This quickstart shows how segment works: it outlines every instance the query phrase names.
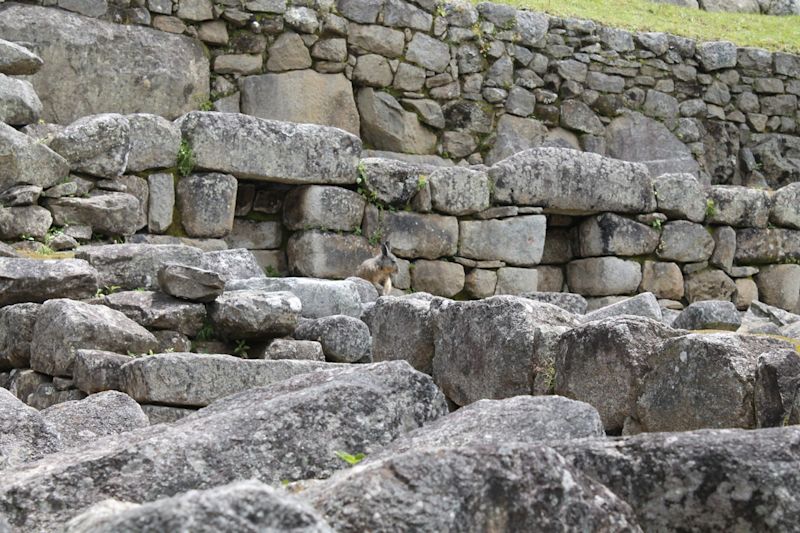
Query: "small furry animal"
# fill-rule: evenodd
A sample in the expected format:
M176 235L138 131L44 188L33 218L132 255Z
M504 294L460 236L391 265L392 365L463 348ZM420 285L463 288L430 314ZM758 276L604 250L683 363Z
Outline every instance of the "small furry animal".
M383 296L390 295L392 288L391 274L398 272L398 262L396 257L391 251L390 243L387 241L381 245L381 253L378 255L361 263L356 272L356 276L360 277L372 283L379 291Z

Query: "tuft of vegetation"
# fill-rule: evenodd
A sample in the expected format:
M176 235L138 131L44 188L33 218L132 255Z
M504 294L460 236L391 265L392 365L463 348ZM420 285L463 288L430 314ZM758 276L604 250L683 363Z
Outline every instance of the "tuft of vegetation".
M203 342L213 340L215 337L215 332L213 328L213 325L208 322L206 322L201 329L200 329L195 337L196 340Z
M704 41L727 40L742 46L760 47L775 51L786 51L800 53L800 16L768 16L757 14L714 12L683 8L669 4L655 3L648 0L498 0L516 7L546 12L557 16L590 19L602 24L634 31L650 31L671 33Z
M95 297L101 297L107 295L113 294L120 291L122 287L117 285L108 285L97 289L96 294L95 292Z
M245 340L237 340L233 351L233 355L243 358L247 358L250 347L247 345Z
M417 190L418 192L424 189L428 183L428 179L426 175L419 174L417 182Z
M282 277L282 275L275 267L271 265L268 265L264 267L265 276L270 277Z
M191 173L196 163L194 154L192 149L188 142L184 138L181 142L177 157L177 168L180 175L185 177Z
M656 218L652 220L650 224L652 228L658 231L662 230L662 223L661 219Z
M214 107L213 101L207 100L200 105L200 111L209 112L209 111L213 111Z
M717 211L717 209L715 203L713 199L707 199L706 202L706 208L705 215L706 213L706 218L710 218L716 215Z
M336 455L341 459L350 465L355 465L362 461L366 457L364 453L357 453L354 455L341 451L335 451Z

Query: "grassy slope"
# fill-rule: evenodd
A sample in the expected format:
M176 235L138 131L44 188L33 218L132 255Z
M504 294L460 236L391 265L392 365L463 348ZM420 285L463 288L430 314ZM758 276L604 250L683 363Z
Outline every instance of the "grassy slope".
M610 26L639 31L658 31L691 37L701 40L730 40L741 46L749 46L800 53L800 16L780 17L749 14L713 13L700 10L681 8L667 4L652 3L647 0L493 0L517 7L546 12L557 16L590 19Z

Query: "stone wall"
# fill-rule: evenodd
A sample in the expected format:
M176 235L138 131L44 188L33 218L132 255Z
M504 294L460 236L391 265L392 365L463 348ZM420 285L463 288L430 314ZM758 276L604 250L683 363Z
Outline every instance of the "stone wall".
M0 9L0 36L44 16L63 37L75 26L94 39L146 40L164 53L165 65L185 65L187 69L153 70L148 91L163 92L169 76L186 81L177 100L97 90L95 105L129 105L120 111L83 117L66 126L34 120L60 108L40 76L57 57L57 46L30 45L43 59L27 52L27 67L4 72L26 76L14 86L27 94L24 114L4 92L3 118L21 129L5 126L0 131L8 162L2 175L0 238L14 245L3 252L46 255L100 238L157 244L188 243L206 250L249 248L268 274L346 279L387 239L400 260L394 287L457 298L567 291L588 296L592 308L638 292L653 292L667 309L706 299L732 300L743 310L756 298L796 313L800 298L800 185L788 159L754 159L777 151L741 149L725 132L736 130L736 139L749 126L708 119L707 113L748 117L732 103L727 108L697 98L679 103L665 92L694 89L705 95L733 92L738 105L752 96L767 127L795 131L797 95L756 96L744 86L763 87L767 78L746 78L748 58L762 58L775 86L797 89L797 57L734 49L722 42L701 46L669 36L628 34L490 5L480 6L484 18L514 34L501 50L496 39L473 58L484 67L493 47L499 57L485 73L465 73L462 51L479 43L470 22L477 14L466 6L433 10L450 37L474 35L454 48L453 61L433 53L442 43L418 33L369 24L345 24L348 38L328 41L379 48L395 41L408 61L389 64L393 86L408 72L424 73L425 97L451 86L458 96L438 101L371 87L358 87L354 106L332 105L321 93L334 89L350 102L348 73L357 78L359 60L383 62L377 54L364 54L341 74L323 74L312 69L238 77L242 89L212 104L232 112L181 112L203 94L202 83L190 81L203 71L203 58L187 65L171 56L195 57L197 42L181 36L181 48L165 50L157 32L79 18L62 10L7 4ZM576 33L585 51L576 55L594 66L605 48L645 42L677 62L664 71L692 73L685 83L657 77L654 65L667 63L639 49L638 76L631 77L634 62L621 51L602 75L577 59L548 59L543 53L565 52ZM403 161L362 148L376 142L420 143L446 149L459 139L461 144L494 141L488 151L462 154L469 160L492 164L447 166L436 156ZM256 116L256 107L278 102L275 113L323 113L340 128L266 120ZM598 116L585 101L631 103L634 93L642 97L644 113L663 117L663 123L635 111L614 118ZM715 130L708 142L690 144L707 155L698 165L667 127ZM267 69L281 59L281 39L320 48L327 41L285 30L269 47ZM321 79L306 107L287 104L306 83L282 85L294 76ZM772 179L776 191L728 184L742 180L745 162L754 170L746 178ZM341 16L287 8L280 21L304 14L325 27ZM560 85L561 96L541 103L546 88L528 90L520 85L525 79ZM725 184L707 186L701 178L712 154L729 166L713 171ZM257 17L261 34L244 25L238 33L267 46L267 17ZM519 101L528 101L532 114L553 113L542 121L509 113ZM764 133L773 148L792 146L797 138L787 134ZM257 55L223 54L210 60L216 71L225 60L239 64ZM165 102L164 116L128 112L153 103ZM428 114L442 117L444 128L436 130L420 122ZM371 13L369 3L353 7L343 2L338 12ZM663 111L692 108L694 117L676 118ZM645 82L649 71L655 88L645 91L626 85ZM462 90L476 76L483 80L477 93ZM488 105L486 95L504 95L506 105ZM575 142L618 158L572 149ZM228 27L218 22L198 22L197 29ZM461 82L436 85L459 70ZM495 83L500 73L510 81L508 90ZM274 101L273 80L286 97ZM531 47L526 69L517 61ZM394 20L388 3L381 20ZM371 66L363 75L379 74L381 66ZM234 113L240 99L248 114ZM429 63L427 70L414 66L410 60ZM228 77L217 76L212 85L217 88ZM541 78L532 67L545 63ZM92 23L109 31L87 31ZM687 66L696 53L698 68ZM231 25L230 10L221 15Z
M682 171L695 173L703 183L743 185L778 188L800 177L799 107L800 57L737 46L728 42L698 43L690 39L658 33L629 33L580 20L562 19L501 5L392 0L346 0L289 4L284 0L254 0L246 3L199 0L109 3L105 0L61 0L57 6L88 16L123 23L123 34L108 38L106 27L61 10L36 13L34 7L7 5L0 16L0 38L28 42L44 59L49 70L31 78L44 103L44 120L65 123L90 113L147 111L174 118L192 107L244 113L265 118L332 125L360 135L368 149L436 156L457 162L492 164L519 150L544 145L571 147L625 160L646 162L654 174ZM200 78L210 68L210 90ZM150 26L160 31L137 30L137 25ZM147 54L139 54L143 42L150 46ZM42 31L26 31L34 22ZM79 46L89 38L94 46Z

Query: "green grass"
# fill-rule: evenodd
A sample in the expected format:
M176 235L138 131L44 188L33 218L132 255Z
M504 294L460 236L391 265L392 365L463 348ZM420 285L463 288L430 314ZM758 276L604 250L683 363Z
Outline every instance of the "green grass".
M691 37L702 41L723 40L731 41L740 46L747 46L800 53L800 16L783 17L732 13L715 13L663 4L653 3L647 0L496 0L516 7L546 12L556 16L589 19L609 26L623 28L634 31L656 31Z

